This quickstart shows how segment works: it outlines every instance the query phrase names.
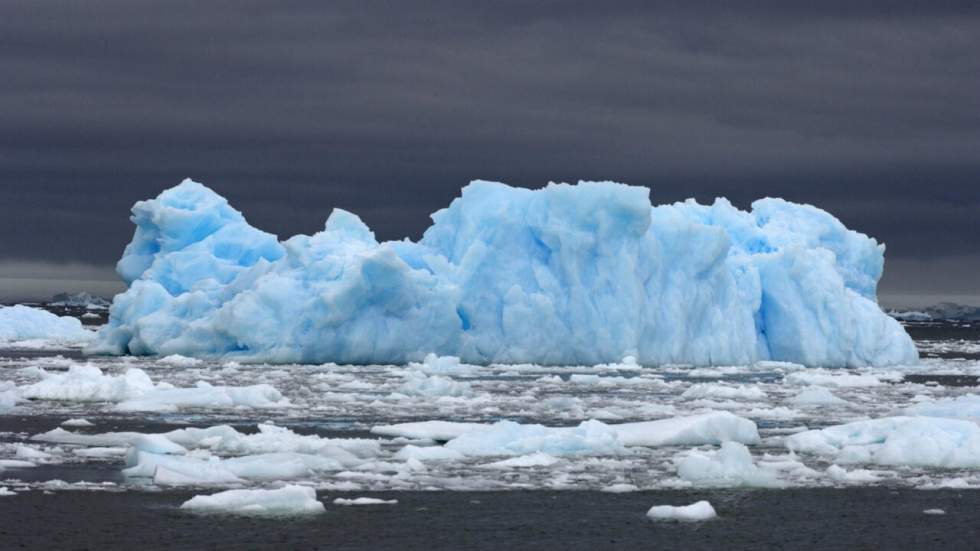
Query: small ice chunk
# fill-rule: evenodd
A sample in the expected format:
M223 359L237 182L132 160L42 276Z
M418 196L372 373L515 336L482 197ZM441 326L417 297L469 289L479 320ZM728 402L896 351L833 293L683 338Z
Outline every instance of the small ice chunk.
M472 365L461 363L460 358L453 356L438 356L429 352L421 363L410 363L408 368L418 369L428 375L463 376L470 376L476 373L478 368Z
M708 501L702 500L690 505L684 506L675 506L667 505L653 506L647 513L647 517L653 520L701 521L717 518L717 515L714 509Z
M674 460L679 477L698 486L731 487L741 486L754 487L777 487L781 485L773 471L760 469L753 461L751 454L745 445L735 442L724 442L719 450L706 452L692 451Z
M181 509L205 512L225 513L249 515L286 515L323 513L325 509L322 503L317 500L315 490L309 487L293 485L288 485L283 488L271 490L260 489L254 490L229 490L210 495L199 495L183 503Z
M453 397L465 397L472 396L474 392L470 384L466 382L455 381L449 378L436 375L429 376L418 372L409 372L405 377L405 382L398 388L398 392L409 396L432 397L448 396Z
M853 483L857 484L878 482L881 478L872 471L865 469L856 469L849 471L833 463L826 471L828 476L834 481L844 483Z
M449 461L461 459L465 457L462 453L442 446L429 446L421 447L409 444L404 447L394 454L395 459L404 460L414 459L420 461Z
M14 408L21 399L17 389L13 382L7 381L0 381L0 413Z
M834 395L829 389L819 386L812 386L805 389L789 400L789 403L796 405L834 405L847 404L848 402Z
M337 498L332 502L336 505L343 506L358 506L381 505L394 505L398 503L398 500L394 499L390 500L385 500L376 498L362 497L353 499Z
M735 386L718 383L705 383L694 385L682 393L681 397L686 400L699 399L733 400L761 401L766 399L766 394L759 388L755 386L745 386L741 385Z
M479 423L469 423L442 421L425 421L421 422L412 422L388 425L379 425L371 428L371 433L383 436L398 437L420 440L449 441L467 432L484 428L490 425Z
M638 491L639 489L637 485L626 483L617 483L601 488L600 491L608 493L626 493Z
M809 385L838 388L853 387L870 387L884 384L879 376L868 374L854 374L844 370L811 369L788 374L784 379L786 383L800 386Z
M930 515L945 515L946 513L943 509L935 508L931 508L933 509L929 509L923 510L923 514Z
M5 486L0 486L0 497L12 496L17 495L17 492L10 490Z
M16 446L16 457L25 460L41 460L50 459L52 456L48 453L38 449L28 446Z
M480 467L491 469L504 469L551 466L560 460L546 453L536 452L536 453L520 456L483 465Z
M73 419L68 419L59 424L62 426L69 427L90 427L95 425L95 424L83 418L71 418Z
M0 469L5 468L32 468L37 466L37 464L33 462L29 461L9 459L0 459Z
M157 364L167 365L174 367L195 367L203 363L203 360L195 358L179 355L181 354L173 354L161 358L156 361Z

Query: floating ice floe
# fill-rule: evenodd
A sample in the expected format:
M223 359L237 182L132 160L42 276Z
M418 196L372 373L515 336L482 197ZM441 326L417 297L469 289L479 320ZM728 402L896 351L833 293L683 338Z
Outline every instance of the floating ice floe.
M472 396L474 392L470 384L466 382L455 381L446 377L435 375L428 376L422 373L410 372L405 375L405 382L398 387L398 392L409 396L432 397L448 396L453 397L465 397Z
M682 398L687 399L708 399L762 401L766 399L766 393L756 386L730 385L719 383L705 383L694 385L682 393Z
M789 399L789 403L800 406L837 405L847 404L848 402L834 395L829 389L818 386L806 388L795 396Z
M698 521L703 521L717 518L717 514L709 502L702 500L690 505L684 506L675 506L667 505L653 506L647 513L647 517L654 520Z
M508 469L538 467L547 467L559 462L559 459L543 452L536 452L531 454L520 456L481 465L481 468L494 469Z
M165 356L155 361L158 364L176 367L195 367L200 365L204 362L201 359L183 356L178 354L171 354L173 355Z
M385 500L377 498L360 497L351 499L343 498L337 498L333 500L333 504L343 506L359 506L382 505L393 505L398 504L398 500L394 499L390 500Z
M555 183L535 191L482 181L472 182L449 207L439 211L420 241L378 242L368 227L354 214L335 208L321 233L281 241L253 227L225 199L190 179L150 200L138 202L132 209L136 232L116 267L129 289L114 298L108 325L101 330L91 352L221 357L270 362L402 363L421 360L428 352L456 356L469 363L603 364L632 355L639 364L746 365L761 360L791 361L808 365L847 366L910 364L918 360L914 345L902 327L878 307L875 288L883 270L883 244L843 226L835 217L817 208L774 199L756 201L747 213L720 199L710 206L689 202L652 206L648 189L607 182Z
M724 442L718 450L704 452L700 451L686 452L674 460L679 478L698 486L723 487L745 486L750 487L778 487L782 485L773 470L763 469L755 464L751 454L745 445L735 442Z
M172 411L185 408L228 408L232 407L265 408L288 407L291 403L269 384L262 384L240 387L213 386L205 382L199 382L197 387L187 388L175 388L166 383L154 384L148 375L141 369L131 368L119 375L104 374L97 366L76 364L71 366L66 373L42 373L42 380L32 384L19 387L18 392L23 398L68 401L82 401L117 402L116 409L122 411Z
M0 413L1 413L14 408L21 398L16 386L13 382L7 381L0 381Z
M922 402L904 409L902 413L915 416L940 417L966 419L980 422L980 396L973 394L969 394L953 398L949 398L933 402Z
M95 424L83 418L72 418L64 421L60 423L61 426L68 427L90 427L95 425Z
M824 387L842 388L851 387L871 387L885 384L882 379L892 377L891 373L881 376L870 374L856 374L843 370L838 370L814 369L816 370L800 371L785 375L785 382L789 384L802 385L812 385Z
M13 306L0 306L0 343L36 340L63 345L82 344L94 338L94 333L84 328L78 319L68 316L61 317L44 310L21 305Z
M261 489L249 490L229 490L210 495L195 496L181 505L181 509L204 512L256 515L287 515L324 513L325 507L316 498L315 489L303 486L289 485L282 488L270 490Z
M735 441L750 444L759 442L758 428L752 421L724 411L715 411L696 415L633 423L607 424L597 421L587 421L576 427L548 427L540 425L523 425L509 421L502 421L492 425L440 421L418 422L373 427L371 432L381 435L447 441L446 447L470 455L523 455L540 451L556 455L619 453L623 447L635 446L656 447L660 446L720 444L725 441Z
M786 440L786 446L791 450L831 457L837 464L869 464L947 468L980 468L980 426L970 421L941 418L897 416L849 423L790 435Z

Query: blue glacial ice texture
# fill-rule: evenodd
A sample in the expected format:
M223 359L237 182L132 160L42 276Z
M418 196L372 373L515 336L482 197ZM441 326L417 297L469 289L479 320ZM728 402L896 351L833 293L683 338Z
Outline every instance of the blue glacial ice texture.
M470 183L448 207L432 214L433 224L419 241L379 241L355 214L334 208L323 231L282 241L253 227L220 196L197 182L187 181L133 207L136 232L116 268L130 288L114 298L110 320L89 350L96 353L171 354L272 362L398 363L421 360L428 352L457 356L470 363L596 364L633 356L644 364L681 363L699 365L742 364L768 359L824 366L890 365L916 362L917 350L902 327L878 308L875 292L882 271L884 246L862 234L846 229L834 216L814 207L770 198L754 202L751 212L740 211L723 198L708 206L693 201L652 207L648 189L609 182L555 183L534 191L481 180Z

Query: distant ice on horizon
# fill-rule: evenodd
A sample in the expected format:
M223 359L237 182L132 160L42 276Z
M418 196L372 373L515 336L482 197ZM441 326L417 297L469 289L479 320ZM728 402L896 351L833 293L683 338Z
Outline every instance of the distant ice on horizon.
M283 240L253 227L225 199L199 183L188 180L132 208L136 232L116 268L129 287L113 301L109 321L88 351L93 352L221 357L268 362L401 363L420 360L428 353L457 356L469 363L599 364L633 356L641 364L743 365L763 360L789 361L812 366L860 366L916 363L917 351L902 326L878 308L875 289L882 274L884 245L845 227L835 217L815 207L769 198L756 201L748 213L719 198L710 206L690 201L653 207L649 189L608 182L554 183L536 191L483 181L472 181L450 205L432 215L433 224L419 241L378 242L369 228L354 214L334 208L322 232Z

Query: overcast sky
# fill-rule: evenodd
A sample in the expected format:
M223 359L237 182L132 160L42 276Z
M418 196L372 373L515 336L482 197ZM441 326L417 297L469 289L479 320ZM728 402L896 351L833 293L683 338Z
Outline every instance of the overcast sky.
M418 237L429 223L428 214L448 203L465 183L478 177L538 188L548 182L603 178L651 187L655 203L726 196L742 207L761 196L779 196L820 206L888 245L883 295L980 295L980 2L751 1L730 3L738 12L695 2L384 2L20 1L0 2L0 300L43 295L67 288L111 292L116 285L111 267L132 235L128 207L190 176L225 195L253 224L282 237L319 230L333 206L358 213L383 238Z

